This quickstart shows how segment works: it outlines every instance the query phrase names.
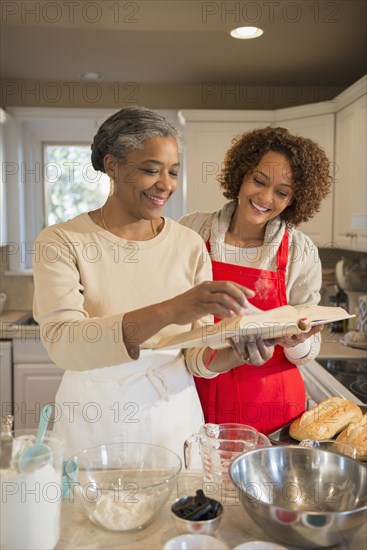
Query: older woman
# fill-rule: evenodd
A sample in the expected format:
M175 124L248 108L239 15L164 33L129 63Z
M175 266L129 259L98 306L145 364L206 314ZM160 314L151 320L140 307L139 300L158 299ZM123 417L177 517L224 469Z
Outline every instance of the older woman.
M149 349L157 337L179 333L209 320L208 315L223 317L242 314L252 292L233 282L212 282L210 262L203 248L201 238L192 231L162 216L164 206L177 187L179 164L177 132L159 113L140 107L124 108L106 120L99 129L92 145L92 163L95 169L107 173L111 179L111 194L101 208L43 230L37 240L41 260L34 265L35 290L34 315L40 325L43 342L51 357L65 372L56 397L56 417L54 430L66 438L66 455L103 442L132 441L160 444L181 453L184 440L202 425L202 412L192 375L212 377L241 363L236 349L221 350L215 358L207 347L189 350L153 351ZM273 351L264 348L260 362ZM242 351L247 354L243 340Z
M226 198L231 200L218 212L193 212L179 221L198 232L206 243L212 260L214 280L234 281L252 289L256 294L250 303L264 310L288 304L295 306L317 304L320 298L321 266L317 249L310 239L294 227L308 220L319 210L320 204L330 191L331 185L330 164L323 150L311 140L291 135L286 129L268 127L249 132L236 139L226 155L223 170L219 179ZM305 388L297 367L317 356L320 345L319 327L313 329L306 334L278 340L273 357L261 367L246 364L212 380L195 380L207 422L239 422L253 425L266 434L298 416L305 409Z

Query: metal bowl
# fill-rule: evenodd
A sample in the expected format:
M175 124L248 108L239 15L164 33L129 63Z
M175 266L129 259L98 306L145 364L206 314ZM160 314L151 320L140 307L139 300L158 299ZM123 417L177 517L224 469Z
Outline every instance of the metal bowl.
M174 512L175 505L184 505L190 497L188 496L184 496L174 501L172 505L171 510L176 526L181 533L187 533L204 534L209 535L215 533L218 528L221 521L223 512L223 507L219 502L219 508L216 517L211 519L203 520L191 520L180 517ZM209 499L212 503L217 502L213 499Z
M324 547L344 543L366 521L367 469L363 464L347 456L315 448L304 448L296 446L279 446L253 450L241 455L233 460L229 468L229 474L239 493L241 503L254 521L273 538L286 544L310 548Z

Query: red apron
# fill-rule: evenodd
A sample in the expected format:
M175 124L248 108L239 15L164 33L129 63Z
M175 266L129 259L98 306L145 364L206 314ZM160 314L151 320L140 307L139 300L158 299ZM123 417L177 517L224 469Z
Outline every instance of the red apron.
M303 380L297 367L287 359L281 346L276 346L273 357L262 366L242 365L213 379L194 378L203 409L206 423L224 423L233 422L251 425L264 434L268 434L292 420L304 411L306 398ZM277 272L239 266L216 261L212 261L214 280L231 280L255 291L257 295L250 300L252 304L264 310L272 309L287 304L285 274L288 258L288 231L286 230L277 253ZM207 245L210 254L209 238Z

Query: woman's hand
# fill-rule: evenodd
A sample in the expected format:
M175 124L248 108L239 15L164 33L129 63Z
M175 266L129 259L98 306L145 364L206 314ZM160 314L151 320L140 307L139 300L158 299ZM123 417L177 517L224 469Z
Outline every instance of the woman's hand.
M163 328L171 324L185 325L190 324L206 315L211 314L219 318L223 318L243 315L248 304L247 297L254 297L254 292L236 283L228 281L208 281L200 284L186 292L171 299L126 313L122 321L122 330L125 346L131 358L135 359L139 357L140 350L139 346Z
M227 339L231 347L229 347L215 351L208 347L205 351L203 357L203 362L207 369L213 372L223 373L228 371L245 363L259 366L265 363L272 357L274 350L273 342L264 340L259 337L238 337Z
M284 348L289 348L294 347L299 344L304 342L312 336L322 331L325 325L318 325L313 327L307 332L303 332L299 334L290 336L281 337L274 340L275 344L282 346Z
M272 341L263 340L261 337L240 337L238 338L233 338L229 339L232 348L240 358L243 364L245 363L259 366L265 363L273 356L274 350L274 346Z
M165 302L163 304L172 320L171 322L179 325L183 325L191 323L209 314L211 314L221 319L236 316L241 316L245 314L247 305L250 305L246 298L254 297L254 292L239 284L229 281L207 281L196 286L188 291Z

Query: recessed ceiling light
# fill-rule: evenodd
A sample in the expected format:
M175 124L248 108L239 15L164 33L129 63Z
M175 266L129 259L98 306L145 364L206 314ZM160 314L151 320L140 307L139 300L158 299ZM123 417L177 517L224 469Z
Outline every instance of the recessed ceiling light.
M234 29L230 31L230 35L234 38L241 39L249 39L256 38L262 35L263 34L263 30L261 28L249 26L244 26L246 27L241 27Z
M99 80L103 78L103 74L102 73L94 72L90 71L90 72L81 73L79 77L85 80Z

